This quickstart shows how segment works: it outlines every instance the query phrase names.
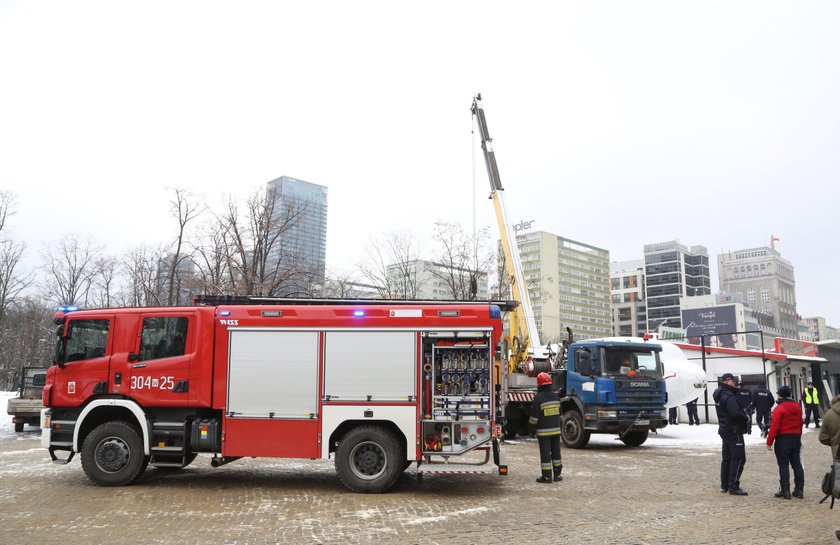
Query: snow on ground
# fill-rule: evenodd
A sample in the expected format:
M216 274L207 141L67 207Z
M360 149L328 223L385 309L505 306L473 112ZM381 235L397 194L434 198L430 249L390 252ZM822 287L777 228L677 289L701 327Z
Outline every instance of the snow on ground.
M720 446L721 440L718 434L718 424L689 425L685 422L678 425L669 425L655 433L650 433L644 447L673 447ZM744 435L746 445L763 443L766 439L763 439L757 426L753 426L753 433ZM592 434L590 444L594 445L615 442L616 435Z

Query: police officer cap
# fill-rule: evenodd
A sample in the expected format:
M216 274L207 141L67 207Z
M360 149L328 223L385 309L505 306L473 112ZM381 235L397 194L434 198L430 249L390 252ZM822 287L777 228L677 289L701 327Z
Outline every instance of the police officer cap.
M730 380L734 380L737 384L739 378L735 377L732 373L724 373L721 378L721 382L725 382Z
M777 390L777 394L781 397L788 398L790 398L792 394L791 388L787 385L783 385Z

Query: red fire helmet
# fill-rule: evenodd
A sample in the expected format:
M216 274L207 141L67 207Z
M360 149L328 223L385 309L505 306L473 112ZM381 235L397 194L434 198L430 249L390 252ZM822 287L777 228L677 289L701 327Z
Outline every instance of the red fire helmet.
M538 386L541 386L552 383L552 379L550 375L549 374L545 372L541 372L537 377L537 382Z

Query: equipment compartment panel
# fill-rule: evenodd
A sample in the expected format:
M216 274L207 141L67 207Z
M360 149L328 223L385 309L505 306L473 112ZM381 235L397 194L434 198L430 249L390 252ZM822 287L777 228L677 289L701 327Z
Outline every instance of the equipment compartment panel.
M326 332L324 398L340 401L357 400L386 401L408 401L416 395L416 382L415 378L417 361L416 333L412 331L330 331Z
M312 418L317 411L318 331L293 331L261 329L243 329L230 329L230 339L227 413L230 417L273 418ZM283 385L283 395L278 394L279 385Z
M491 401L493 396L491 348L487 334L479 334L468 340L454 331L451 336L424 337L423 348L423 453L463 453L490 440L490 425L492 417Z

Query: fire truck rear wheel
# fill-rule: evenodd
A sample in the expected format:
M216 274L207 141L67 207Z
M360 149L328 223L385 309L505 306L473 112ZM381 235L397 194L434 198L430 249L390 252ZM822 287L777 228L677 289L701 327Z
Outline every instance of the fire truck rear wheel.
M562 439L564 444L571 448L579 449L583 448L588 444L590 437L590 432L584 429L583 419L579 410L568 410L563 413L562 420Z
M142 441L139 434L134 427L125 422L105 422L95 428L86 438L82 447L82 464L84 472L95 483L102 486L121 486L129 484L139 476L144 466L145 457Z
M392 486L403 471L405 459L396 436L386 429L376 426L361 426L350 431L340 440L336 453L335 464L338 475L347 488L355 492L370 493L384 492Z

